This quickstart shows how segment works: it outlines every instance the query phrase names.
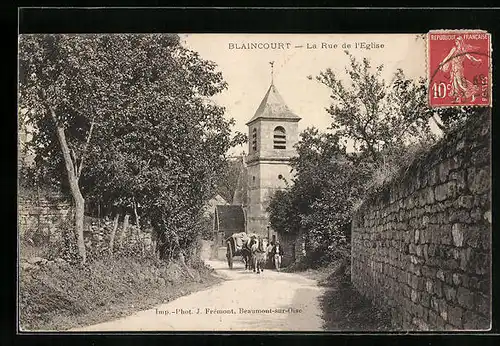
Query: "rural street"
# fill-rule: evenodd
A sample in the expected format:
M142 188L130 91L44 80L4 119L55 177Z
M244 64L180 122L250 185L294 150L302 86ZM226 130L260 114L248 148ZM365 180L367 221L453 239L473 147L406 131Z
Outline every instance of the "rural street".
M207 260L206 263L216 269L217 275L225 277L226 280L206 290L197 292L177 299L149 310L142 311L124 318L69 331L322 331L321 311L318 300L323 291L315 282L300 275L266 270L261 274L245 271L243 264L235 259L234 269L230 270L225 262Z

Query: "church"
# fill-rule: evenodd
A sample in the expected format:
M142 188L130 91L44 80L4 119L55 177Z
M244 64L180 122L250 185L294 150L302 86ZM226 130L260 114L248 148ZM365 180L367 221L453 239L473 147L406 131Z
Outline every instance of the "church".
M242 169L238 181L238 185L231 205L217 206L214 218L215 243L220 247L220 254L225 253L225 239L234 233L240 232L255 233L267 238L271 241L280 240L281 244L288 243L285 234L279 234L279 230L273 230L270 225L268 212L266 210L275 191L286 188L287 184L291 184L292 176L290 162L291 158L297 155L295 145L299 140L298 122L302 119L290 110L275 86L272 79L270 85L255 113L246 124L248 128L248 155L242 157ZM296 252L291 248L289 252Z

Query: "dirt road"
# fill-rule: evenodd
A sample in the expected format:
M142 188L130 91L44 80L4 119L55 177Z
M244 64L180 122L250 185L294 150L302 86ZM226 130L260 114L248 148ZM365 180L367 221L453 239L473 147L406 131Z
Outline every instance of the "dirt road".
M191 294L149 310L139 312L131 316L117 320L72 330L71 331L234 331L318 331L322 330L321 310L317 299L323 293L323 289L317 286L316 282L299 275L267 270L260 274L245 271L242 263L236 262L233 270L228 269L226 263L221 261L205 261L216 269L217 275L224 276L227 280L209 289Z

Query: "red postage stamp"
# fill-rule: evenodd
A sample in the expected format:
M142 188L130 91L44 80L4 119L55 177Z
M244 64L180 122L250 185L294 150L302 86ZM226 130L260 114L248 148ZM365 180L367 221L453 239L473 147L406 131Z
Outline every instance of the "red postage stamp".
M431 107L470 106L491 106L491 92L492 88L491 69L491 35L485 31L479 30L442 30L428 32L428 57L429 103Z

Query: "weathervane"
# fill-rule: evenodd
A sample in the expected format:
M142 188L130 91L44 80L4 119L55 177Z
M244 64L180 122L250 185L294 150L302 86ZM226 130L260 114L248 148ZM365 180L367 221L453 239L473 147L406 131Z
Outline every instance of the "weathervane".
M271 85L273 85L273 80L274 68L273 70L274 61L272 61L268 63L271 65Z

